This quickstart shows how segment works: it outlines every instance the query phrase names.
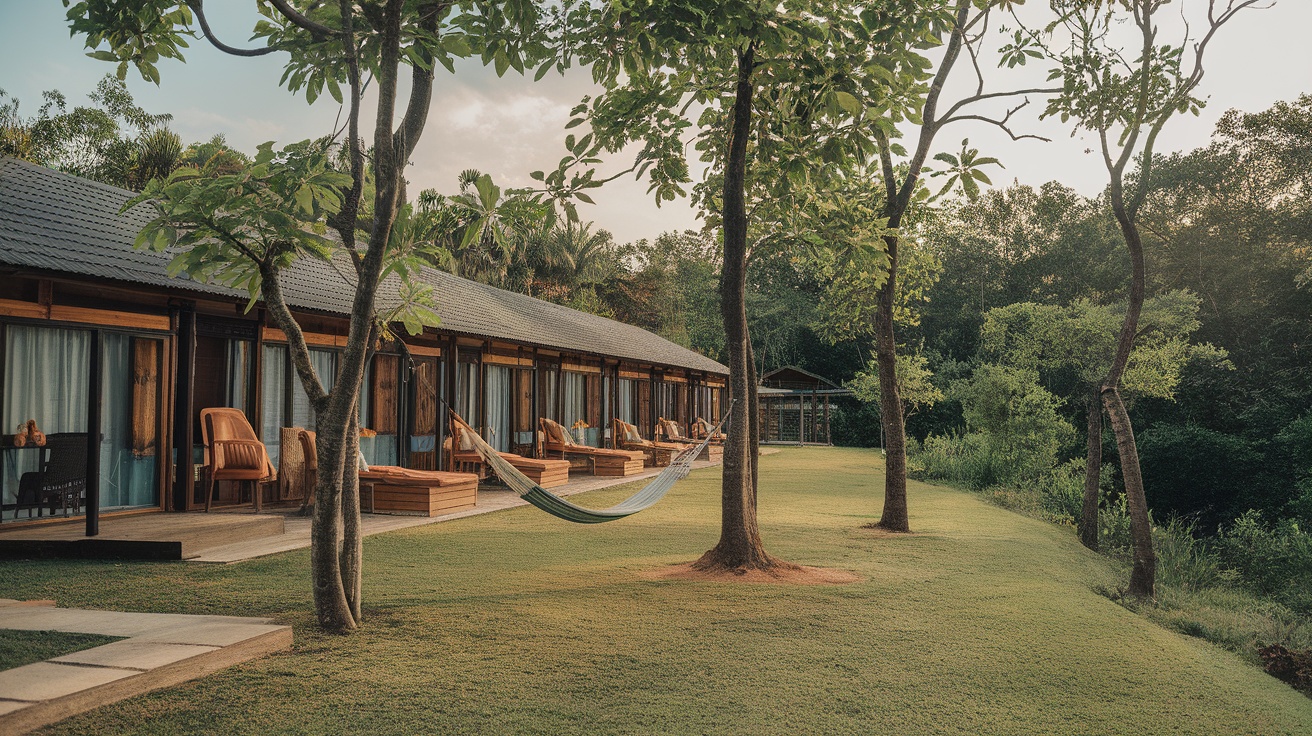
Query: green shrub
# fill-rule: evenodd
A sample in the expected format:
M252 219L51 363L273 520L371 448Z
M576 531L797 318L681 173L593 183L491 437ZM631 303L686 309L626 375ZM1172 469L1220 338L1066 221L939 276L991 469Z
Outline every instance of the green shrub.
M1234 585L1238 577L1237 571L1224 566L1215 551L1208 548L1205 541L1197 538L1194 525L1175 519L1153 528L1153 542L1157 560L1157 578L1160 583L1187 591L1196 591L1214 587Z
M1211 544L1222 564L1238 571L1240 583L1254 593L1272 599L1304 615L1312 615L1312 536L1296 520L1284 519L1272 526L1267 526L1259 512L1249 511L1221 530Z

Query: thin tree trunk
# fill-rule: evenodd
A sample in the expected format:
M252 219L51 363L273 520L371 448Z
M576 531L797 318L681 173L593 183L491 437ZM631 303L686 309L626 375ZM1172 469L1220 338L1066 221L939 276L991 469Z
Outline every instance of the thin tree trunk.
M733 429L728 435L724 450L722 489L722 528L719 543L693 564L696 569L770 569L779 563L764 550L757 523L754 477L756 436L754 432L752 370L745 301L746 283L747 220L744 194L748 137L750 132L753 91L752 77L755 47L751 45L738 53L738 77L724 178L723 214L724 262L720 278L721 310L725 330L732 396L738 401L733 405Z
M316 615L320 627L330 631L343 632L356 628L356 622L342 582L340 556L342 533L342 473L344 445L344 417L334 417L330 411L316 416L318 468L312 526L311 562L313 591Z
M1122 186L1114 178L1111 189L1112 206L1131 255L1132 279L1127 312L1118 338L1116 354L1101 388L1101 395L1116 442L1130 515L1133 550L1133 566L1128 591L1130 595L1141 598L1154 598L1156 559L1151 536L1151 524L1132 424L1120 392L1120 385L1138 330L1138 324L1145 296L1146 269L1141 238L1133 216L1125 206Z
M1102 410L1098 393L1093 391L1087 400L1086 471L1081 515L1079 523L1079 534L1081 543L1089 549L1095 551L1099 550L1098 521L1100 490L1102 450Z
M353 617L357 624L361 621L362 611L362 549L359 482L357 459L359 451L359 432L358 411L353 410L347 433L344 439L341 506L343 524L340 566L343 590Z
M889 531L910 532L907 497L905 422L896 371L896 341L893 318L896 289L898 236L890 235L885 238L889 261L888 278L879 293L876 321L876 353L881 395L881 418L885 440L885 497L881 519L875 526Z

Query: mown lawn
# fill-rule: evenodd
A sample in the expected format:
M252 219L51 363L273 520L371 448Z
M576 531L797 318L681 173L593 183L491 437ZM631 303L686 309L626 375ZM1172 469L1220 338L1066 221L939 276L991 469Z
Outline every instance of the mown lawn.
M864 580L844 587L649 581L643 571L691 559L713 544L718 533L718 471L697 471L657 507L627 520L596 526L571 525L527 508L369 538L366 542L367 623L360 633L346 637L320 635L311 627L306 551L225 567L167 564L55 562L3 563L3 597L54 598L62 605L140 610L275 616L296 626L296 650L235 668L184 686L120 703L62 723L52 733L566 733L1213 734L1312 734L1312 701L1229 653L1159 627L1093 591L1120 582L1107 561L1082 549L1068 531L997 508L963 492L912 484L913 536L887 536L860 528L880 509L878 456L869 450L787 449L762 459L761 522L769 550L794 562L851 569ZM585 504L607 505L627 493L614 490L582 497Z

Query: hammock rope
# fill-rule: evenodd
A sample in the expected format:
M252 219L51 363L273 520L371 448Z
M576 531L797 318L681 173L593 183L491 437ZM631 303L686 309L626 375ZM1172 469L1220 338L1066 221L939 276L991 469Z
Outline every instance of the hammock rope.
M632 496L616 505L605 509L587 509L556 495L536 484L507 461L453 410L448 408L454 420L463 426L473 448L506 486L524 500L543 511L564 520L579 523L601 523L627 517L652 506L663 498L673 485L687 476L695 459L699 456L732 415L732 401L722 420L697 446L684 450L663 470Z

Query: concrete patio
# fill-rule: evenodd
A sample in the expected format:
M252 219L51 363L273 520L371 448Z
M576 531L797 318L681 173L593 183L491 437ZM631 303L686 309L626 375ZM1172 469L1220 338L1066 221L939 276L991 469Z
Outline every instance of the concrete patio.
M58 608L50 601L20 601L0 599L0 628L34 631L54 631L126 637L111 643L0 672L0 733L18 735L109 703L207 675L215 671L291 647L292 627L273 624L268 618L139 613Z

